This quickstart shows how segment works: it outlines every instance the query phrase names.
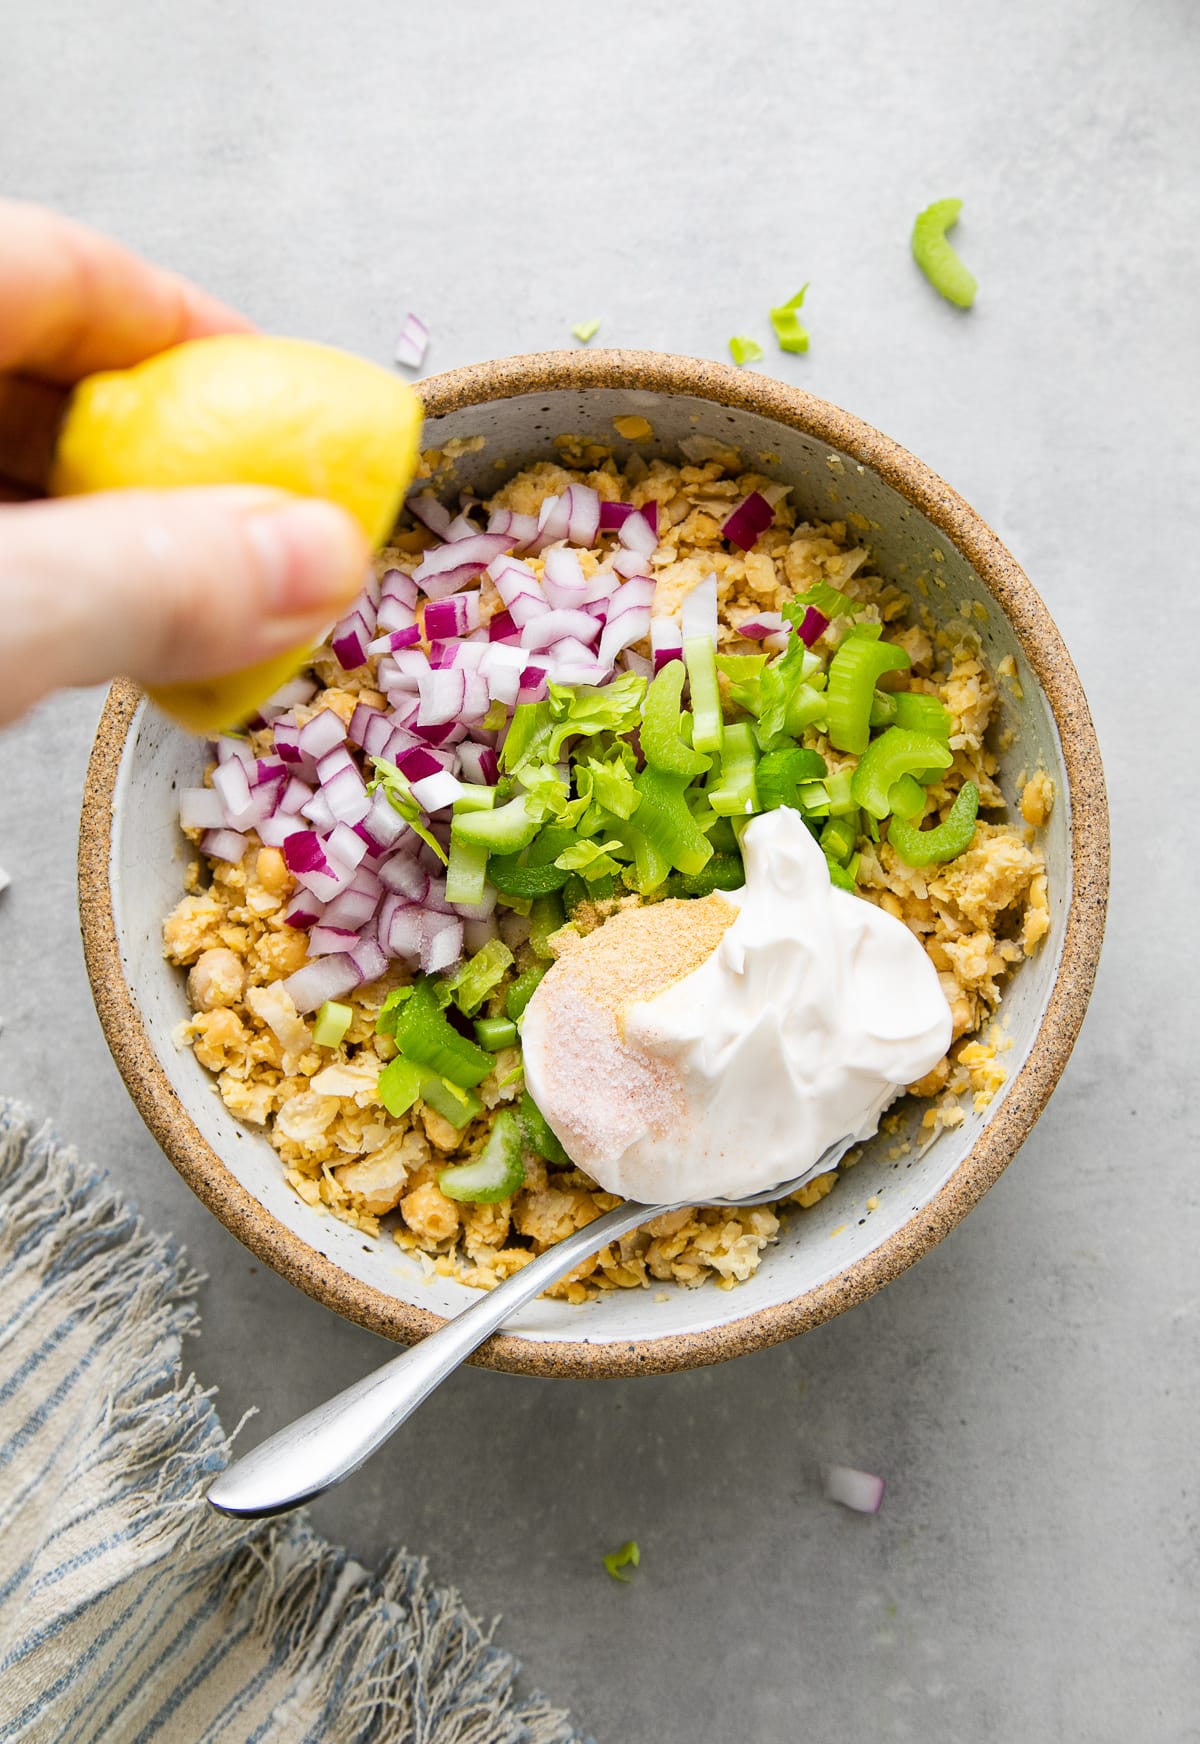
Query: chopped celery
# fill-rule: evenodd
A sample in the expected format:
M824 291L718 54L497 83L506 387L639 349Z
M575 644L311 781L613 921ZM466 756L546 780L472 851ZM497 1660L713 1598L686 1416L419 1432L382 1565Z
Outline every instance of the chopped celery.
M826 855L827 865L831 881L836 887L852 893L856 890L855 877L851 871Z
M666 883L668 896L691 897L706 896L716 890L739 889L745 884L745 872L740 852L716 853L699 873L693 875L673 873Z
M914 774L906 773L895 782L888 792L888 806L891 814L908 822L919 820L923 814L926 802L926 790Z
M489 940L451 975L437 985L451 995L458 1009L467 1017L473 1017L491 991L497 986L514 962L512 952L500 938L494 938Z
M549 963L539 961L526 968L507 989L505 997L505 1009L507 1017L515 1024L522 1016L536 988L548 970Z
M950 741L951 719L948 711L938 698L919 692L898 691L891 694L895 709L895 724L904 728L927 733L945 742Z
M408 1059L428 1068L457 1085L468 1089L479 1083L491 1069L489 1057L472 1042L458 1033L439 1008L429 980L423 979L413 985L410 996L396 1011L393 1033L401 1053Z
M767 664L768 658L767 654L733 654L719 653L716 657L717 670L735 683L742 683L759 677Z
M453 811L459 813L494 810L497 799L497 788L483 785L464 784L462 791L454 802Z
M851 633L841 643L830 664L827 694L829 740L835 748L860 755L866 751L869 738L869 719L876 682L885 671L907 669L911 662L907 651L896 645Z
M630 1576L619 1572L628 1565L636 1567L640 1564L640 1549L637 1541L630 1540L615 1551L604 1556L602 1560L606 1570L613 1579L625 1583L629 1582Z
M827 771L825 760L815 751L795 746L767 752L759 761L755 774L759 807L766 812L787 804L799 810L797 783L822 779Z
M688 639L684 647L693 721L692 742L696 752L719 752L723 741L723 721L717 675L715 646L706 636Z
M483 847L489 851L503 855L518 852L532 842L543 820L539 806L525 794L520 794L493 810L460 813L456 812L451 823L451 840Z
M747 722L729 724L725 730L719 770L710 775L706 791L713 810L724 816L749 816L759 809L755 780L757 758L753 731Z
M869 724L872 729L897 724L897 709L895 695L876 689L872 699L869 720Z
M471 1162L449 1167L440 1171L438 1177L439 1188L448 1197L457 1201L481 1204L497 1203L511 1197L524 1182L525 1175L521 1152L521 1134L516 1115L509 1109L503 1109L496 1116L486 1144L479 1157Z
M803 304L808 285L807 281L799 292L782 305L772 308L768 313L780 350L789 353L807 353L809 346L809 335L800 320L797 312Z
M611 850L622 848L619 838L603 842L588 840L576 840L561 852L554 864L568 874L578 873L588 882L611 875L620 869L620 863L612 857Z
M937 770L949 767L954 762L950 749L929 735L891 726L871 743L862 756L852 778L851 789L854 800L876 820L886 817L890 810L890 791L901 778L921 770Z
M334 1048L342 1041L353 1019L353 1012L351 1007L327 999L321 1007L314 1022L313 1039L318 1046Z
M565 916L561 900L556 893L552 892L534 898L530 914L530 946L537 957L552 960L554 955L548 944L550 937L564 924Z
M962 200L950 198L935 202L920 213L914 222L911 244L914 259L932 286L955 306L966 310L973 304L978 287L976 280L947 239L946 232L956 224L962 205Z
M636 825L625 825L621 831L613 830L623 838L628 830L636 833L672 867L684 873L698 873L712 855L712 849L688 808L683 796L688 777L675 775L648 766L636 778L636 785L641 796ZM635 865L639 861L635 846Z
M453 1125L460 1128L483 1112L483 1105L480 1099L470 1091L433 1071L426 1071L421 1074L420 1089L421 1100Z
M662 667L648 688L644 699L639 740L646 763L667 773L692 777L710 768L710 760L685 742L681 730L681 696L686 670L683 660L673 659ZM594 789L601 804L606 803L598 790ZM630 816L631 811L619 815Z
M483 902L486 891L489 853L487 847L455 839L452 835L446 875L446 898L449 903L476 906Z
M741 366L761 360L764 354L761 345L752 338L740 335L729 338L729 351L736 365Z
M482 1048L492 1054L517 1045L518 1035L515 1022L501 1017L476 1018L474 1025L476 1038Z
M548 1162L561 1166L570 1166L570 1159L530 1094L526 1089L521 1096L519 1107L519 1121L524 1140L529 1149Z
M854 851L858 832L856 820L847 816L829 819L822 829L819 840L822 849L826 856L845 866Z
M858 806L852 795L852 770L843 770L828 775L824 782L830 814L835 817L849 815L857 812Z
M901 859L911 866L918 868L947 862L957 857L969 847L974 835L979 802L979 792L975 783L968 780L958 794L945 820L928 830L921 830L899 818L894 818L889 828L889 841Z
M820 580L796 596L795 603L804 608L812 607L830 620L840 616L852 616L864 610L863 604L835 588L824 580Z
M590 780L592 797L597 804L617 817L626 820L634 814L640 801L640 796L633 783L633 771L627 763L618 759L606 762L588 759L577 778ZM646 761L654 761L646 748L646 727L643 719L641 742ZM707 768L707 759L701 759L700 763ZM684 745L684 751L691 756Z
M381 1069L378 1080L378 1098L388 1112L396 1119L408 1110L421 1094L422 1081L426 1075L422 1067L399 1055Z
M572 335L582 344L587 344L597 333L600 329L601 324L600 320L589 320L574 324L571 328Z

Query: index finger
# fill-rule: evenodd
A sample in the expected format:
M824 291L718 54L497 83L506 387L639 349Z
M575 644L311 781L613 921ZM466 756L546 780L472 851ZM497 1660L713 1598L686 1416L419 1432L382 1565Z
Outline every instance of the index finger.
M219 333L251 330L250 321L174 273L150 264L103 235L55 213L22 202L0 201L0 367L66 384L97 370L128 367L179 342Z

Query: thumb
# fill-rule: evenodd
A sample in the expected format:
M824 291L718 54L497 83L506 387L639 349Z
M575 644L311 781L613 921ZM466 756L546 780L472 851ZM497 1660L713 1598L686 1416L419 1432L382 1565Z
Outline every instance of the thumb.
M167 492L118 492L0 508L0 723L14 719L43 694L58 687L95 683L121 673L144 683L170 683L213 677L272 657L316 638L342 612L362 587L369 556L366 538L351 516L327 502L254 487L210 487Z

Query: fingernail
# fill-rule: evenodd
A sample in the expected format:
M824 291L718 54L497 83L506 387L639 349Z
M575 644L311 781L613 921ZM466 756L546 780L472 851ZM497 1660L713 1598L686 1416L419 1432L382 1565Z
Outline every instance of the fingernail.
M348 514L327 502L305 498L247 516L246 533L260 567L264 601L269 613L276 618L291 618L335 609L349 602L361 588L369 554L363 532Z

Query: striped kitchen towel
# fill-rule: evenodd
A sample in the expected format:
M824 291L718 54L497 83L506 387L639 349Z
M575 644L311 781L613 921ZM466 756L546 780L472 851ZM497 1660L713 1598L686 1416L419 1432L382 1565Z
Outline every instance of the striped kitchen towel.
M218 1517L202 1497L230 1451L211 1399L181 1367L181 1338L196 1325L196 1277L169 1241L146 1233L135 1215L45 1129L33 1136L19 1107L0 1098L0 1739L53 1744L279 1744L348 1744L385 1739L417 1744L582 1744L563 1712L516 1689L517 1661L494 1645L452 1590L433 1584L422 1560L399 1553L375 1576L296 1520L265 1526Z

